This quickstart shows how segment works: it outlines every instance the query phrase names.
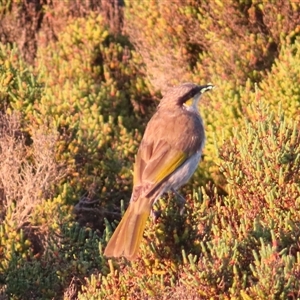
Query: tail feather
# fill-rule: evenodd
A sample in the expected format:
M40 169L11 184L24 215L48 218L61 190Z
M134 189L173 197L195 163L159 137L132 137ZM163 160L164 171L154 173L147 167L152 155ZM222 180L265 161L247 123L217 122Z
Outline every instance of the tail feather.
M137 201L131 202L121 221L117 227L111 238L108 243L104 252L104 255L108 257L118 257L125 256L128 260L132 260L136 258L142 238L146 223L151 210L151 206L148 199L138 199Z

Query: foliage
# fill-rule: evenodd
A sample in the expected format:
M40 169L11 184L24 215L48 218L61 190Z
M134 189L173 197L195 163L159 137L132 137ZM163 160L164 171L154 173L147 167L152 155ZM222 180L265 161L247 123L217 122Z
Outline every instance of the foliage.
M26 256L20 254L25 253L24 249L18 249L16 244L12 244L13 250L10 258L6 257L8 264L4 265L2 260L1 268L5 272L1 276L6 284L6 292L10 297L10 299L22 299L26 298L37 299L46 299L59 298L63 293L64 288L66 289L71 281L75 279L78 281L83 280L83 277L93 273L95 269L101 268L104 260L99 255L99 249L100 241L96 234L89 230L82 229L76 224L68 223L65 225L60 225L58 230L52 231L47 242L47 248L43 255L35 255L31 252L27 251Z
M288 42L284 44L278 57L275 61L271 71L260 84L261 93L266 100L273 108L274 111L279 104L287 117L299 120L300 94L298 81L300 76L300 68L298 63L300 58L300 40L298 37L291 46Z
M20 57L18 49L16 47L6 46L0 43L0 108L2 112L6 109L21 110L25 112L31 109L36 98L41 98L42 88L35 75L30 71L28 67Z
M0 30L1 42L5 44L16 44L23 59L33 65L38 49L46 46L48 42L56 40L61 31L63 31L67 22L75 18L82 17L86 17L92 12L99 14L103 17L105 24L108 24L111 30L116 34L120 33L122 25L123 16L122 11L122 6L118 6L118 1L97 0L81 1L66 0L62 1L58 0L50 1L38 1L28 2L20 0L1 0L0 5Z
M299 5L292 1L277 1L275 6L267 1L228 1L224 2L215 0L206 2L194 0L173 1L171 6L168 1L126 1L125 14L125 27L131 39L141 53L146 64L149 77L153 85L163 90L167 84L172 84L190 79L193 73L197 75L198 80L209 80L216 73L222 80L231 81L240 84L250 77L253 81L262 79L262 71L269 69L278 53L282 42L286 36L293 38L299 34Z
M292 299L300 298L300 224L299 203L300 133L299 4L293 1L174 1L125 1L125 7L115 1L98 2L45 1L26 6L27 1L5 1L0 6L1 20L0 33L5 33L0 48L0 298L19 299ZM205 122L207 140L202 161L191 182L181 190L187 201L183 214L173 193L164 196L155 206L157 219L148 221L137 261L129 263L123 259L107 259L103 257L103 250L127 205L131 193L132 167L141 137L159 96L170 85L184 81L211 82L217 87L204 97L199 109ZM8 22L15 18L24 23L23 40L16 35L17 29Z
M140 119L140 127L145 123L137 114L149 110L143 102L149 103L149 95L143 80L137 76L140 72L131 59L130 45L125 40L122 44L111 35L106 28L101 16L91 15L88 19L80 18L69 24L61 34L57 43L50 43L48 47L39 51L37 60L42 78L46 86L40 102L36 104L35 109L32 113L34 121L39 124L50 117L61 133L61 139L58 144L59 158L68 161L69 173L68 181L77 201L81 198L81 205L80 212L89 212L88 202L97 200L100 206L99 226L102 226L103 216L102 210L110 211L114 209L113 202L107 201L110 197L117 200L130 192L119 192L129 181L133 156L136 152L140 134L134 127L139 128L135 119Z

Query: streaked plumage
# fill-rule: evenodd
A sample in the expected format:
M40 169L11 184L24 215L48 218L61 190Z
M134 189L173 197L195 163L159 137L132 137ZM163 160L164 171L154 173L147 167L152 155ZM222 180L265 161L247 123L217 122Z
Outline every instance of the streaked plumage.
M186 83L170 89L161 101L156 112L149 122L146 129L136 157L136 161L134 167L134 183L133 190L129 206L116 230L110 240L105 250L104 255L108 257L118 257L123 256L130 260L136 258L148 216L155 201L165 192L172 190L176 190L188 181L196 169L200 160L205 140L204 126L197 107L199 99L204 92L213 88L211 84L203 86L196 85L191 83Z

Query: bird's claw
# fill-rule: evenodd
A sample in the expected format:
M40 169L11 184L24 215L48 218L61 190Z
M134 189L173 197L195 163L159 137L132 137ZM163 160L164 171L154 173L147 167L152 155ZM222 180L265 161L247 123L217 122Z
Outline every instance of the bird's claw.
M150 214L152 219L155 224L156 222L161 215L162 211L160 210L154 210L152 209Z
M177 190L172 189L172 190L176 196L177 200L179 201L180 209L180 215L183 215L185 210L185 206L186 200L183 196L176 191Z

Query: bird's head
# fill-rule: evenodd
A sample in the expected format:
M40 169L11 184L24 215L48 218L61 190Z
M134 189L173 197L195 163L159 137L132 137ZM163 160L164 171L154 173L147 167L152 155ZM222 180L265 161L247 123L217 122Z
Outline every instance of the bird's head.
M209 90L213 89L215 87L211 84L203 85L198 85L191 83L184 83L169 89L164 96L159 104L159 108L167 108L171 109L172 108L181 107L185 108L189 110L197 110L198 103L200 99L202 94Z

